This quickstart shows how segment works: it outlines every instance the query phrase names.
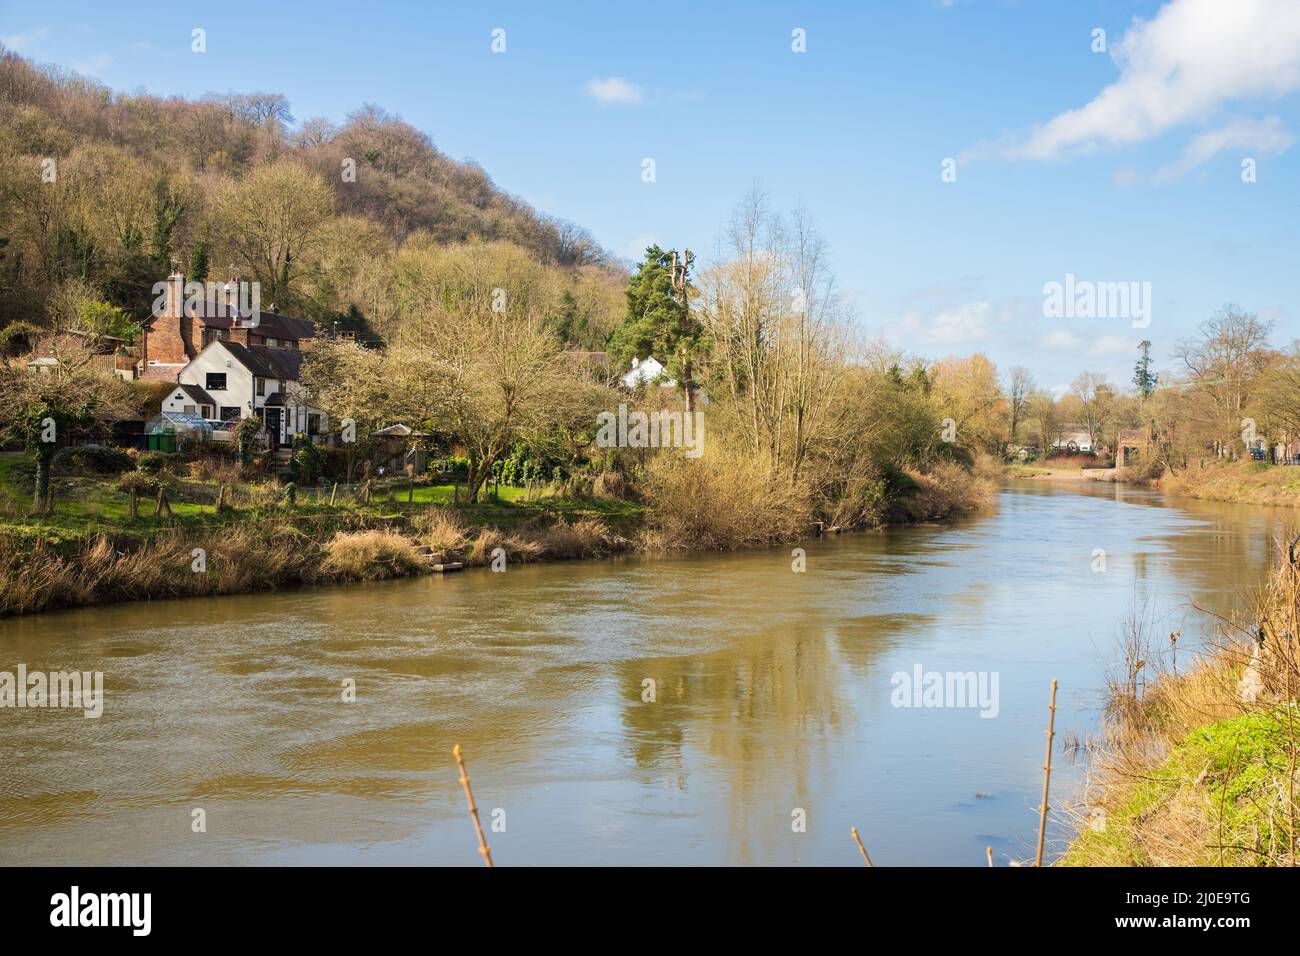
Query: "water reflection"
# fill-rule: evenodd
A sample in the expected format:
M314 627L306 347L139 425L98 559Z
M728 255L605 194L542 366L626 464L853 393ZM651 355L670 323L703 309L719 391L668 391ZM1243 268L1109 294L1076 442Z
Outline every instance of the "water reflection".
M505 575L483 573L292 593L131 605L0 621L0 668L103 670L106 714L97 721L60 711L1 711L4 774L0 775L0 863L479 863L449 752L456 741L465 749L485 819L503 809L506 831L488 833L499 863L856 864L847 828L858 825L877 863L981 865L986 844L1002 859L1027 856L1032 845L1048 682L1062 681L1058 730L1093 731L1103 670L1119 624L1137 599L1149 600L1161 626L1185 624L1183 647L1205 636L1187 601L1228 614L1240 588L1259 581L1287 512L1162 498L1158 493L1110 485L1057 488L1021 483L1003 492L997 514L953 527L906 528L808 543L808 572L792 574L788 550L511 568ZM890 706L890 676L920 664L927 670L999 672L1000 716L986 721L973 709L901 709ZM1082 768L1064 763L1053 787L1060 794L1077 784ZM190 831L195 806L207 813L208 833ZM345 678L356 681L356 703L340 700ZM795 810L807 812L807 833L791 830ZM1091 570L1098 547L1106 551L1106 573ZM641 699L646 678L655 681L655 702Z

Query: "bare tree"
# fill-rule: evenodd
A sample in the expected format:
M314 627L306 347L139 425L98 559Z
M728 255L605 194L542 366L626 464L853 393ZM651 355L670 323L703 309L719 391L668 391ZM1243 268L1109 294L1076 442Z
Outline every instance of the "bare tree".
M1213 443L1218 454L1233 455L1236 436L1240 435L1252 384L1269 359L1267 344L1272 325L1229 304L1201 325L1198 336L1180 341L1174 354L1183 363L1191 389L1204 400L1204 420L1200 423L1208 441Z
M1085 371L1075 378L1071 385L1072 394L1078 399L1085 427L1088 432L1091 447L1095 450L1101 442L1105 428L1112 416L1115 393L1102 372Z
M1009 442L1016 445L1019 428L1024 420L1029 399L1036 387L1030 371L1017 365L1010 370L1006 392L1010 415L1009 432Z

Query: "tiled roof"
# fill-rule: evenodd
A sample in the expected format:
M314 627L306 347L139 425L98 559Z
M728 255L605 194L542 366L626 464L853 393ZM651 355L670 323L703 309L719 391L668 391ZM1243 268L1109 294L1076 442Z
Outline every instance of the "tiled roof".
M162 364L160 365L146 365L139 376L139 380L146 381L175 382L178 374L186 366L182 364Z
M283 349L260 346L246 346L236 343L222 341L222 345L253 374L261 377L297 381L301 365L302 353L292 349Z
M203 404L216 405L217 404L210 394L200 387L196 385L180 383L177 388L182 391L192 399L199 404Z
M256 325L248 327L248 320L239 321L237 311L221 303L214 303L212 314L203 314L205 310L187 309L187 314L203 323L206 328L227 329L246 326L257 334L281 339L298 340L315 337L315 325L311 321L271 311L260 311ZM151 331L158 317L154 315L145 321L144 325L145 331Z

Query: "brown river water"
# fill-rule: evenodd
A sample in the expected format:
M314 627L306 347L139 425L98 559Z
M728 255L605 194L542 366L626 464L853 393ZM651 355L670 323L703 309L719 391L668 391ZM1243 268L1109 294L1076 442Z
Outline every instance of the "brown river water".
M0 864L326 864L481 865L451 749L461 743L496 865L861 864L848 829L857 825L876 865L985 865L986 845L1000 864L1034 855L1049 681L1059 679L1057 735L1095 733L1108 661L1135 602L1146 604L1157 633L1183 627L1180 656L1208 634L1194 603L1225 614L1266 571L1274 536L1289 527L1294 511L1174 499L1120 486L1049 487L1019 481L1003 488L996 513L955 525L900 528L805 542L807 571L793 573L791 550L547 564L306 591L109 606L0 621L0 671L102 671L103 716L87 719L79 709L0 709ZM895 706L896 673L984 673L986 706ZM1086 761L1056 753L1052 807L1078 795ZM1048 849L1059 854L1070 834L1063 815L1054 813ZM346 680L355 681L356 702L342 701ZM1106 552L1104 572L1094 571L1098 547ZM193 832L201 808L207 832Z

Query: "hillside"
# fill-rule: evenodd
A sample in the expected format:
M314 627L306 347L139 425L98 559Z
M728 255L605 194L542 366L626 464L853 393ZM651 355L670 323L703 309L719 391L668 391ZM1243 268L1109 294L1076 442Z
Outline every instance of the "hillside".
M261 282L263 304L370 335L397 321L391 304L401 291L396 261L404 250L480 242L514 245L550 274L551 295L543 309L561 336L585 348L599 348L621 313L625 275L585 229L543 214L497 187L482 167L443 155L427 136L376 105L365 105L351 113L341 127L322 119L295 120L283 95L263 92L212 94L197 100L123 94L59 68L35 65L0 46L0 328L19 320L39 326L104 324L114 332L148 315L153 284L178 263L191 279L238 277Z

